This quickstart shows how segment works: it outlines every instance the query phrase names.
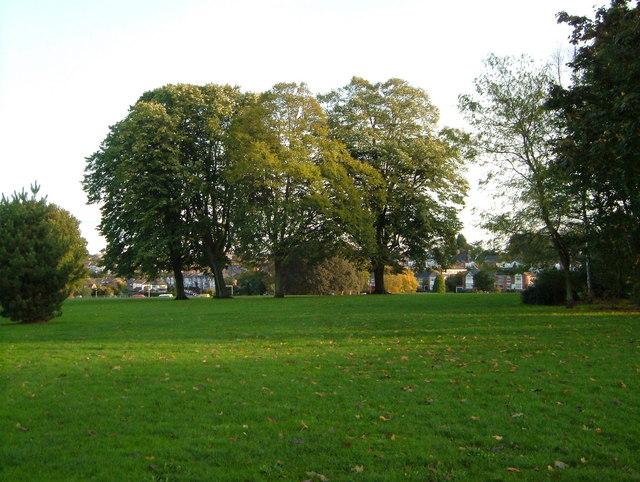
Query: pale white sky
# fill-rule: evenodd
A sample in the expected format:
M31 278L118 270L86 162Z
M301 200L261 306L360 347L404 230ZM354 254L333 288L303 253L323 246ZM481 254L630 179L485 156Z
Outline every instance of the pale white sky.
M282 81L305 82L318 94L344 86L354 74L374 82L397 76L425 89L441 112L442 125L464 127L456 108L458 95L472 91L472 80L482 71L482 60L490 53L515 56L524 53L545 61L555 51L568 46L569 27L555 23L558 10L593 17L594 5L603 5L607 0L538 0L534 2L507 0L461 0L448 2L425 0L0 0L0 192L8 195L37 181L48 199L73 213L80 221L90 252L98 252L105 244L95 230L100 218L98 206L87 206L81 183L86 157L97 150L109 127L127 115L127 109L143 92L170 83L228 83L249 91L263 91ZM468 176L473 189L462 217L468 241L478 240L483 234L473 227L472 207L482 207L488 195L476 192L477 181L473 168Z

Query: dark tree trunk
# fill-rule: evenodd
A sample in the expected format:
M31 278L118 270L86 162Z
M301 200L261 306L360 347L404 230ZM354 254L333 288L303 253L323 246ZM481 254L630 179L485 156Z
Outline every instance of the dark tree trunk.
M567 245L561 235L551 222L551 218L547 209L544 205L544 203L541 203L543 214L543 220L551 238L552 244L559 257L562 268L564 270L565 284L565 299L567 308L574 308L575 304L573 279L571 277L571 254ZM541 188L539 192L545 192Z
M184 285L184 277L179 263L173 263L173 272L175 281L176 293L176 300L186 300L188 299L185 292Z
M569 252L562 240L558 238L558 235L552 235L552 240L557 252L559 255L561 265L564 272L565 282L565 287L566 295L565 293L566 307L569 308L574 308L575 304L574 291L574 286L570 271L571 263L571 257Z
M215 283L215 298L232 298L231 292L227 288L224 280L223 271L225 259L225 255L217 247L213 240L210 236L207 236L203 243L203 250L205 258L213 274Z
M282 269L284 264L284 260L279 257L274 257L274 280L275 284L274 295L275 298L284 298L285 295L284 284Z
M379 265L374 267L373 271L374 275L374 279L375 287L373 294L388 294L385 288L384 279L385 265Z

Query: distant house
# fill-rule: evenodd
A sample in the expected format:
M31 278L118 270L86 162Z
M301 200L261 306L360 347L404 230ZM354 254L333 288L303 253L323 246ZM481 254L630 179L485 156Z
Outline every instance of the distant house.
M415 275L419 283L419 291L433 291L434 284L437 276L441 274L437 271L429 271L425 272L417 273Z
M535 281L535 275L529 271L524 273L514 274L495 274L495 287L502 291L524 291Z
M183 273L184 285L185 289L192 289L195 291L202 292L215 289L215 280L212 274L193 271ZM166 283L171 287L175 286L175 278L171 276L165 278Z
M167 283L163 280L156 280L150 281L143 279L130 279L126 281L127 285L127 290L131 291L142 292L149 292L166 293L168 289Z
M465 287L464 285L465 290L473 290L474 286L474 277L473 273L470 271L466 274L465 279Z

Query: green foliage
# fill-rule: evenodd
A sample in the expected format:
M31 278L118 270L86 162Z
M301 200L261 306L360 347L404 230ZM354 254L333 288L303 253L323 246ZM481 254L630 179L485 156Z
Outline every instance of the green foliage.
M31 198L24 192L15 195L10 199L3 196L0 203L0 314L13 320L26 323L47 321L60 315L63 302L75 290L79 288L87 274L83 264L87 256L86 243L80 234L78 221L67 211L36 197L38 190L37 186L32 188Z
M489 271L481 270L473 276L474 290L486 292L496 292L494 273Z
M446 277L445 281L446 291L451 292L456 292L456 288L465 286L465 273L455 273L457 274ZM434 292L435 290L435 284L434 286Z
M446 285L444 277L442 275L438 275L435 280L434 285L433 291L437 293L443 294L446 293L447 289L447 285Z
M550 237L544 233L538 232L519 232L510 236L507 247L507 251L511 259L516 260L526 265L541 266L552 266L556 264L558 259L557 253L554 249Z
M377 293L385 293L384 274L386 266L397 267L405 257L420 262L431 256L439 257L455 244L454 237L460 226L454 205L462 204L467 185L462 175L462 163L465 156L466 138L461 132L445 128L437 132L438 113L424 90L409 85L406 81L395 79L373 84L355 76L347 86L320 97L328 112L332 136L345 144L352 157L368 165L377 171L382 180L381 189L369 189L366 204L375 234L375 244L368 256L374 272Z
M240 274L237 278L237 295L263 295L267 293L268 289L268 282L269 275L263 271L257 270L251 270Z
M551 268L538 273L535 284L527 288L522 294L522 301L526 304L549 305L561 305L565 297L565 275L559 270Z
M609 7L600 7L595 14L595 19L573 16L563 12L558 15L558 21L574 27L571 39L577 51L570 65L573 70L573 83L568 89L556 86L549 104L563 115L568 134L556 145L563 166L571 177L571 191L581 196L584 228L586 234L585 255L600 260L600 266L606 270L593 273L595 279L602 274L612 282L610 293L614 296L624 296L639 288L634 285L640 266L640 134L640 20L640 4L619 0L613 0Z
M290 256L284 267L284 283L286 292L292 294L330 295L335 294L356 294L362 291L364 287L363 272L352 262L340 256L333 256L320 260L306 259L299 256ZM365 273L367 280L369 273Z
M508 239L513 233L543 233L550 241L567 274L572 267L574 253L567 236L578 227L579 199L569 188L570 179L556 161L554 143L562 134L562 123L556 113L547 108L549 89L552 79L550 65L537 66L533 60L525 56L517 58L490 55L485 62L486 71L475 80L475 94L460 96L459 107L476 131L475 142L479 151L486 157L490 172L488 180L504 201L502 209L492 208L491 212L485 214L485 228ZM566 291L567 307L573 306L572 289Z
M298 251L307 249L311 246L346 244L356 235L367 244L372 235L366 213L362 208L362 193L357 183L375 178L375 173L352 159L340 143L329 138L327 119L320 105L304 84L277 84L269 91L262 94L243 114L234 127L237 141L233 151L234 165L229 174L229 181L243 189L237 201L242 214L238 219L238 252L248 259L259 261L270 259L274 262L275 296L280 298L285 293L282 272L288 258Z
M188 181L187 175L182 168L179 155L179 137L176 122L162 105L141 100L134 105L125 119L111 128L110 132L98 151L88 158L84 180L84 187L90 202L101 203L102 220L99 228L107 243L102 263L114 274L129 277L140 271L153 278L164 270L173 270L177 280L181 278L175 273L186 268L190 262L189 252L185 245L188 229L185 217L186 200L183 196L184 187Z
M88 158L83 185L91 203L101 202L102 220L99 228L107 242L103 264L118 275L129 276L139 271L153 278L161 271L173 271L178 289L178 299L185 299L181 271L195 264L210 266L220 290L219 296L226 296L222 274L232 239L232 221L235 195L224 174L228 166L227 149L230 123L244 100L237 90L228 86L170 85L144 93L132 108L126 118L114 126L98 151Z

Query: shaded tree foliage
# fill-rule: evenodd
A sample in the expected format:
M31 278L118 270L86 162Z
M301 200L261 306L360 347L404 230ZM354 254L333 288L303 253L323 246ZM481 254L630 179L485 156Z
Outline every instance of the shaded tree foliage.
M487 292L492 292L496 291L495 280L492 272L485 270L481 270L473 275L474 289L477 290Z
M266 272L258 270L250 270L240 274L237 278L237 295L263 295L268 292L269 276Z
M10 199L3 196L0 203L0 315L24 323L48 321L60 315L63 302L74 290L79 288L87 273L83 263L87 256L86 243L80 234L78 221L67 211L42 199L37 199L38 187L34 186L31 196L24 192L14 195Z
M585 248L586 263L592 256L599 269L592 273L604 274L614 296L627 295L640 266L640 2L613 0L609 6L597 9L594 20L584 17L572 16L563 11L558 16L558 22L570 24L574 29L570 40L577 49L573 61L569 64L573 71L573 84L567 88L555 86L549 105L561 112L567 127L567 134L557 146L561 164L571 177L572 190L580 196L583 203L583 220L587 241ZM640 286L636 283L635 292L640 294Z
M362 291L368 278L368 273L364 273L355 264L344 258L337 256L332 257L319 261L312 261L297 257L293 257L289 259L284 269L284 280L287 293L296 294L329 295L334 294L356 294Z

